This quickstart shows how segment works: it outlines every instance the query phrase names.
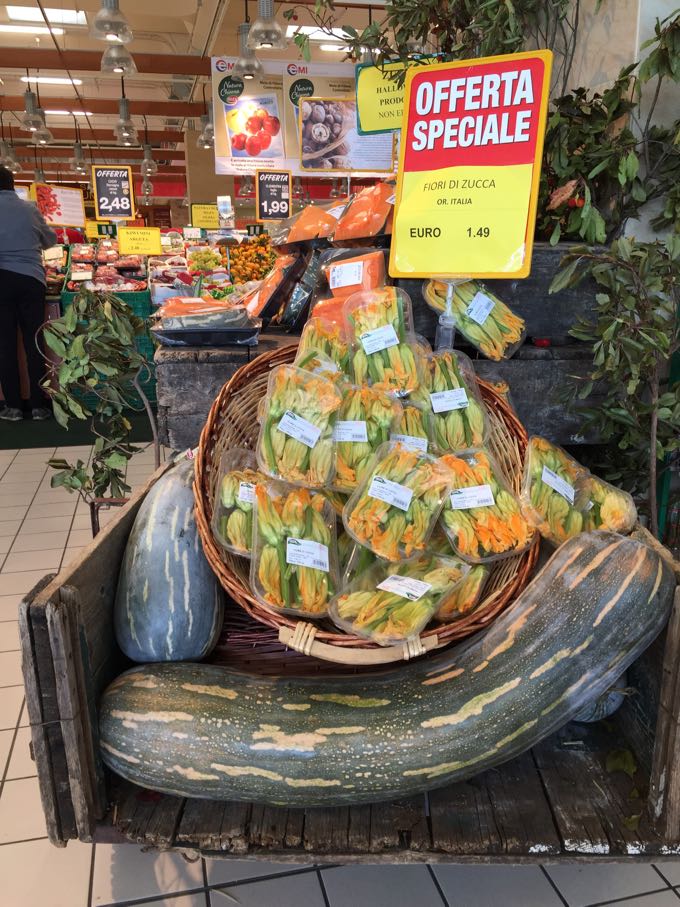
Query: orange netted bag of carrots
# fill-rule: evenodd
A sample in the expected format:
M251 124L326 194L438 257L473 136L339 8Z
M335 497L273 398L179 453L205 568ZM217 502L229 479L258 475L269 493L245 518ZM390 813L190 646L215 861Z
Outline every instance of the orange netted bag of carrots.
M393 181L385 181L364 189L355 195L338 221L332 237L333 242L358 239L375 236L382 233L394 205L395 187Z
M173 317L182 317L192 315L210 314L228 309L233 307L228 298L221 300L203 297L187 297L178 296L168 298L155 312L161 319Z
M386 277L385 255L380 249L348 257L341 257L331 251L329 258L325 263L322 257L322 271L327 281L332 296L340 296L345 297L348 293L364 290L375 289L384 285Z
M345 303L354 292L353 290L348 293L341 295L318 299L310 313L310 318L319 318L328 323L344 327L344 316L343 311Z

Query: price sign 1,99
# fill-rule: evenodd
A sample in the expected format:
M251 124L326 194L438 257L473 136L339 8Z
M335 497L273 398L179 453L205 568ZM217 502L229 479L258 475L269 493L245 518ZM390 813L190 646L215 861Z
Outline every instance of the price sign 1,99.
M292 183L292 175L290 171L276 170L256 170L256 209L258 221L278 220L288 218L292 212L290 206Z
M98 219L129 219L134 217L134 197L132 171L130 166L108 167L92 166L92 182L94 190L96 215Z

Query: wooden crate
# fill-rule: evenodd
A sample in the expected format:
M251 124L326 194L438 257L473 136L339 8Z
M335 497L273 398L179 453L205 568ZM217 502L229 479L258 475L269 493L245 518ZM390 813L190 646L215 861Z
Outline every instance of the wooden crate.
M70 839L133 842L148 847L275 861L384 862L450 861L499 862L630 859L655 861L680 853L680 747L678 707L680 703L680 596L677 600L668 628L629 671L629 684L637 689L612 721L591 725L571 724L524 755L470 780L398 802L339 808L289 809L254 804L178 798L144 790L111 775L99 761L95 705L104 687L127 665L113 638L112 611L118 570L133 520L148 490L167 467L162 467L82 553L56 577L49 577L28 595L20 609L23 667L33 743L48 834L54 844L64 846ZM634 778L605 769L607 754L617 749L630 750L637 766Z

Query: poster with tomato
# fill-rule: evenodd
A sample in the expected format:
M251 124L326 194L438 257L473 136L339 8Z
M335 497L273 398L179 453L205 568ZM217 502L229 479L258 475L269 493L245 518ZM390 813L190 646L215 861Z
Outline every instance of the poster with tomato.
M258 158L262 156L269 159L282 160L285 156L281 127L281 121L278 100L276 94L264 94L253 97L249 96L236 99L234 104L224 104L224 113L232 158Z
M61 226L84 227L86 220L83 193L80 188L66 188L62 186L34 182L31 186L31 195L45 220L51 226Z

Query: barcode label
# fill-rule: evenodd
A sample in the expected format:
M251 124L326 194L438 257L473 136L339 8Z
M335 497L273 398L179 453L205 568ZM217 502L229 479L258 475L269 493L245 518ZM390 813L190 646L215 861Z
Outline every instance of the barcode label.
M331 268L330 279L329 284L331 289L357 285L361 283L363 275L363 261L349 262L345 264L338 264Z
M465 388L457 388L455 389L437 392L430 394L431 403L433 412L439 413L466 408L469 406L469 400Z
M387 591L412 601L416 601L428 592L433 586L429 583L405 576L395 575L390 575L383 580L376 588L383 591Z
M242 502L251 503L255 503L255 484L247 482L240 482L239 486L238 497Z
M361 442L365 443L368 441L367 426L365 421L348 420L336 422L333 432L333 437L336 442Z
M394 328L391 323L361 334L360 339L365 353L369 355L399 344L399 340Z
M455 490L450 495L450 500L452 509L457 510L464 510L479 507L493 506L495 502L491 487L487 484L472 486Z
M290 411L286 411L283 416L278 425L278 429L289 436L299 441L312 449L318 441L321 434L321 429L303 418Z
M575 490L573 486L546 466L543 467L541 478L543 482L554 490L564 498L573 506L575 497Z
M466 316L481 326L485 323L490 313L493 309L495 304L488 296L480 291L476 293L471 302L468 306L465 312Z
M390 436L390 440L398 442L402 444L409 449L427 452L428 448L428 439L419 437L393 433Z
M286 562L291 565L308 567L326 572L329 572L329 550L327 546L312 540L305 540L292 537L288 537L286 547Z
M413 490L378 475L374 477L368 490L368 496L389 504L398 508L404 511L408 511L413 495Z

